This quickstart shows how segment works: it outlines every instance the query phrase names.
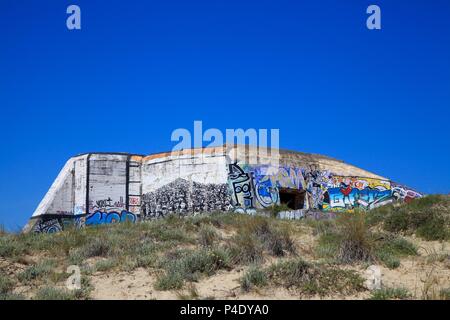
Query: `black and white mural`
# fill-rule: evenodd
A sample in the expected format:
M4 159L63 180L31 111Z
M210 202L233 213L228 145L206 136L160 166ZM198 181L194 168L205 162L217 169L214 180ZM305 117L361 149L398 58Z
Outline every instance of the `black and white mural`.
M229 193L227 184L204 184L179 178L171 183L167 184L152 192L147 193L142 196L142 201L141 216L145 219L163 217L170 213L175 213L181 215L189 215L203 212L222 211L229 211L231 208L231 198Z

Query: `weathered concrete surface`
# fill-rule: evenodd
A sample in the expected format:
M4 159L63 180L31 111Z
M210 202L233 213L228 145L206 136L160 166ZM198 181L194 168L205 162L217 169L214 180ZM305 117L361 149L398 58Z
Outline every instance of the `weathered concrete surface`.
M85 225L162 217L170 213L186 215L207 211L234 211L252 213L257 209L262 209L283 202L283 197L295 196L295 201L287 200L291 205L295 202L295 213L282 213L287 217L304 217L302 210L336 212L360 207L368 209L398 200L408 200L421 195L410 189L396 184L386 178L329 157L276 149L263 152L255 147L241 146L230 148L220 147L190 149L146 156L114 153L93 153L77 156L69 159L32 216L30 223L25 227L24 231L51 232L62 230L67 222Z

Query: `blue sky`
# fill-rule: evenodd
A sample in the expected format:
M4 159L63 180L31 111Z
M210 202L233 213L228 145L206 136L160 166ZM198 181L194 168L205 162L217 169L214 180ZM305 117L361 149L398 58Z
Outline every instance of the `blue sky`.
M170 150L174 144L169 138L175 128L193 129L193 120L202 120L204 128L279 128L281 147L336 157L427 193L450 193L450 110L450 2L446 0L386 1L346 1L334 0L300 1L193 0L187 1L101 1L1 0L0 5L0 105L1 111L0 142L0 223L15 231L26 222L69 157L82 152L105 151L148 153ZM82 30L70 31L66 28L66 7L71 4L79 4L82 14ZM366 7L371 4L380 5L382 15L382 29L371 31L366 28Z

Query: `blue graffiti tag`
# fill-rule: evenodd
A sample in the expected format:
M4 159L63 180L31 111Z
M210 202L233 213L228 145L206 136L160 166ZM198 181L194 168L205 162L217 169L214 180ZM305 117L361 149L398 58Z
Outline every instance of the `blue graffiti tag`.
M136 215L130 212L124 210L120 212L107 212L97 211L87 216L85 224L88 225L94 225L107 224L127 221L132 222L136 222Z

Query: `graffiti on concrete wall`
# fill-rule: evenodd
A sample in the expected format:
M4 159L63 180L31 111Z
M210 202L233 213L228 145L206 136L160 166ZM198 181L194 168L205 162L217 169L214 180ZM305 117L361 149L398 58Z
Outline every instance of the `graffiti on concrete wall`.
M232 203L236 211L238 211L250 209L254 209L254 194L252 182L252 178L251 173L245 172L243 168L236 164L230 164L228 167L228 179L231 192L232 196Z
M163 217L170 213L176 213L182 216L203 212L222 211L228 211L231 206L230 198L226 184L204 184L179 178L172 182L152 192L147 193L142 196L142 202L141 213L144 218L156 218Z
M394 197L408 203L409 202L416 198L422 197L423 195L414 190L402 185L394 183L392 183L392 192Z
M61 219L55 219L57 218L49 219L42 218L37 222L33 229L33 232L38 233L55 233L63 230L63 224Z
M234 208L238 211L246 211L258 208L266 208L275 205L280 204L279 191L280 188L303 190L305 186L305 181L301 169L290 167L275 167L266 165L254 166L234 163L228 166L228 182Z
M305 184L305 188L307 192L308 201L310 209L321 210L323 209L323 204L329 202L327 190L330 184L332 178L332 174L328 171L323 171L315 169L313 170L307 169L303 169L302 172L304 178Z
M255 166L244 164L235 164L229 164L228 181L233 205L236 211L245 211L257 208L266 208L280 203L279 188L306 190L308 201L303 209L330 211L338 212L358 208L369 210L399 200L408 201L422 195L403 186L396 185L386 180L371 178L337 176L325 170L285 167L274 168L267 166Z
M408 201L421 196L419 193L401 186L397 186L390 181L370 178L333 176L327 189L328 196L327 199L323 204L323 210L328 211L336 211L351 210L357 208L368 210L397 201Z
M129 222L136 222L139 216L125 209L126 205L123 198L121 196L114 200L110 197L99 199L89 201L89 212L83 219L85 225L97 225L115 223L128 221Z
M257 206L264 208L281 203L280 202L279 195L279 189L283 188L300 190L304 189L305 182L300 168L284 167L275 168L267 166L255 166L253 169L253 180L254 188L257 200Z
M85 221L85 225L95 225L115 223L122 222L136 222L138 217L134 214L125 210L120 211L122 212L110 211L112 212L95 211L94 213L87 215Z
M114 201L111 197L95 200L90 200L89 203L89 212L94 211L105 211L103 212L112 211L119 211L125 209L125 205L123 197L119 197L118 199Z

